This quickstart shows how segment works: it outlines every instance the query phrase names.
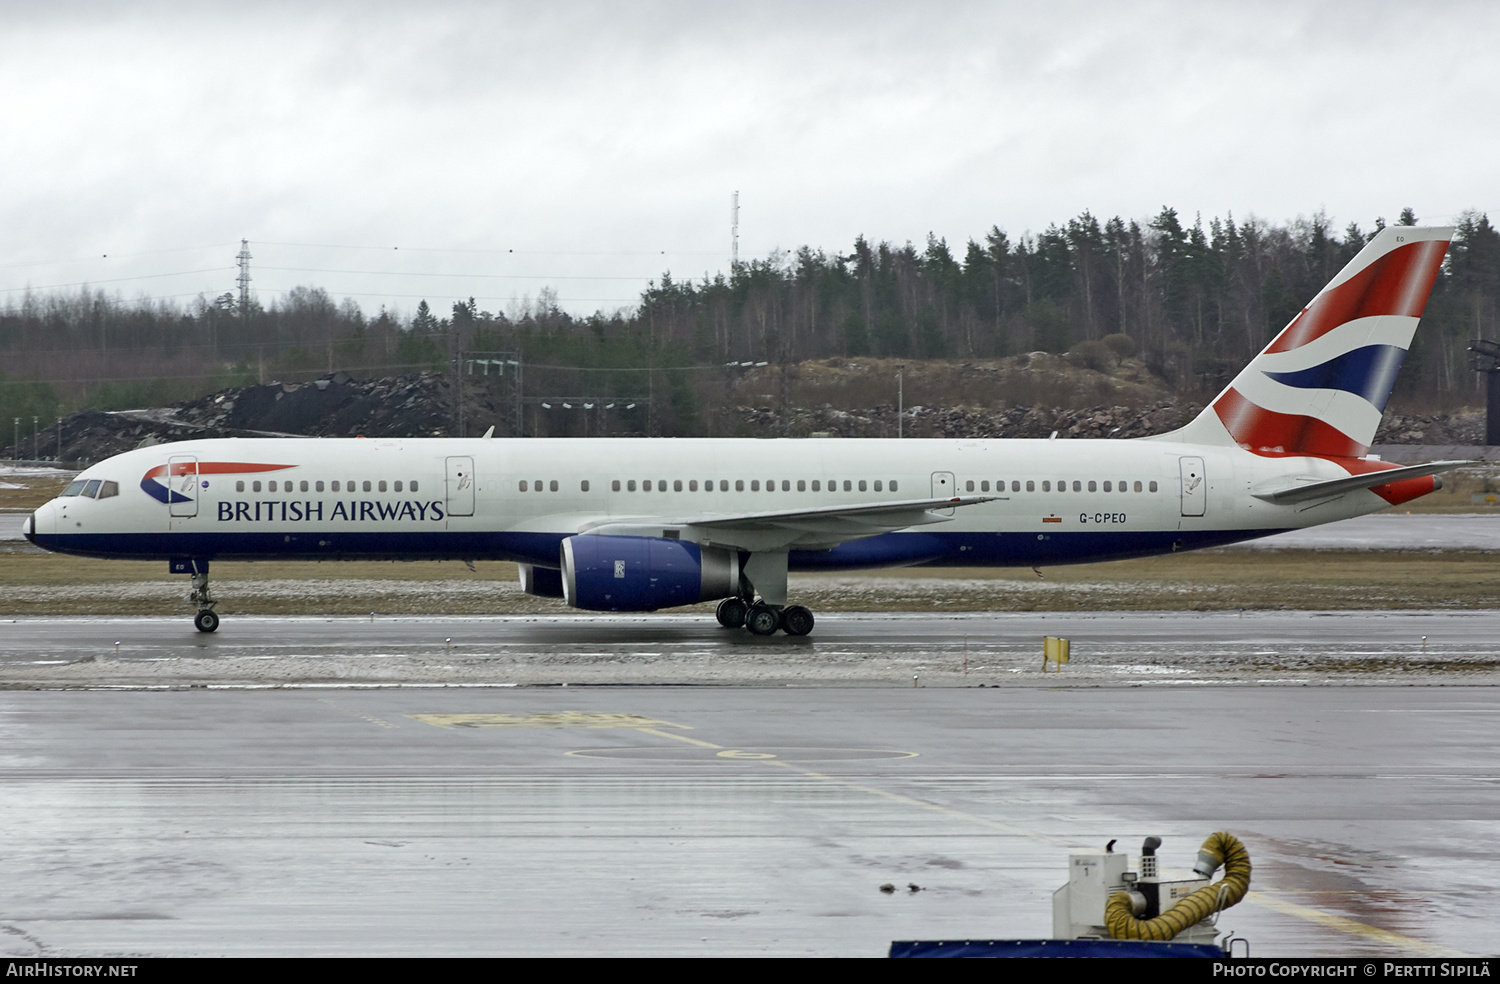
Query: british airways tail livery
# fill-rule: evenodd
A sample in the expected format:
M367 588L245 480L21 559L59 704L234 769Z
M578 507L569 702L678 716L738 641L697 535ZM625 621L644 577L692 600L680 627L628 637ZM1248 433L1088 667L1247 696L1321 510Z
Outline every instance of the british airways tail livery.
M168 560L170 571L191 575L198 630L214 632L219 622L207 584L212 560L401 558L515 561L525 591L592 611L646 611L718 600L719 623L759 634L807 634L815 621L805 606L788 605L787 572L911 566L1037 566L1153 555L1225 544L1357 516L1417 498L1441 486L1437 474L1464 461L1397 467L1367 453L1443 259L1452 229L1397 227L1382 230L1190 424L1172 433L1136 440L839 440L613 439L202 440L138 449L93 466L26 522L26 537L47 550L95 557Z

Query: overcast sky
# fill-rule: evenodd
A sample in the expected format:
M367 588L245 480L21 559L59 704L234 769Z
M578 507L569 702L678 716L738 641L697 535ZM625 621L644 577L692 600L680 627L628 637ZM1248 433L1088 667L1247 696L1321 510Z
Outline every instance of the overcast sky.
M1015 237L1082 213L1145 219L1162 209L1282 222L1324 210L1339 227L1414 208L1422 221L1447 222L1467 208L1494 212L1500 175L1500 3L909 3L516 3L0 3L0 304L22 288L90 282L130 300L143 295L181 299L233 290L239 239L251 240L253 286L263 303L296 284L319 285L373 313L384 303L409 313L424 296L440 311L471 293L489 310L550 285L574 312L627 306L651 276L698 277L728 268L731 192L740 191L740 258L803 245L847 252L855 237L922 244L930 230L958 249L996 224Z

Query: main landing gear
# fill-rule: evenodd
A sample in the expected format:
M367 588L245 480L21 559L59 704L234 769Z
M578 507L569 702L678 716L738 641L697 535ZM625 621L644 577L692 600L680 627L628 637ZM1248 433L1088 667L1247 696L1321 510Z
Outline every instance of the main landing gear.
M759 602L752 603L738 597L732 597L721 602L716 611L716 618L721 625L727 628L745 628L753 634L768 637L780 630L791 636L805 636L813 629L815 620L812 611L802 606L774 606Z

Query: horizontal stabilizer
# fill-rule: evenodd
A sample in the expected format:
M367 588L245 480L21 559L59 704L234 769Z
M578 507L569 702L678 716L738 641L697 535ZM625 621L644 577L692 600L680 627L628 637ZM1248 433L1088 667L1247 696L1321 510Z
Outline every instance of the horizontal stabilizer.
M1342 478L1304 483L1271 492L1254 493L1255 498L1278 504L1291 504L1388 484L1394 482L1437 474L1444 471L1478 463L1470 460L1452 460L1381 470Z

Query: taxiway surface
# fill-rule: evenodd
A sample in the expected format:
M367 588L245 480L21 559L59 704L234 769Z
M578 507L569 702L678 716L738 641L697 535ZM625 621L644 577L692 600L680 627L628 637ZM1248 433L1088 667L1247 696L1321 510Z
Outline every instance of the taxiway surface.
M211 635L197 633L187 617L24 617L0 622L0 686L60 687L230 685L511 685L606 684L1023 686L1241 683L1298 685L1332 680L1448 684L1500 681L1500 610L1373 612L1110 612L822 615L808 638L760 637L721 628L706 614L407 617L237 616ZM1072 640L1071 662L1061 674L1042 671L1042 638L1050 634Z
M13 956L136 955L883 955L891 939L1050 936L1050 893L1064 881L1070 848L1097 849L1113 837L1133 853L1145 835L1164 836L1163 864L1185 869L1207 833L1227 828L1246 840L1254 866L1253 895L1220 922L1250 938L1253 956L1494 953L1500 904L1487 869L1500 811L1496 750L1500 689L1423 687L958 689L557 687L426 690L215 690L0 693L0 845L7 887L0 899L0 950Z

